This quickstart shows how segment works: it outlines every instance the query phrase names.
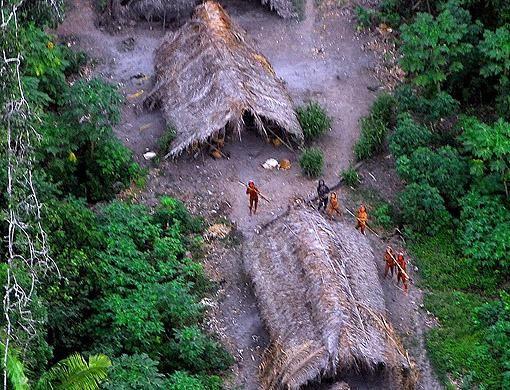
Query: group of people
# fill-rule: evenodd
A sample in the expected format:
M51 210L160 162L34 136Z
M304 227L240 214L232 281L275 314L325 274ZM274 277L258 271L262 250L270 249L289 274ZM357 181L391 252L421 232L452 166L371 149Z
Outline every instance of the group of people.
M319 202L318 210L324 209L330 218L337 214L342 216L342 212L341 210L336 192L331 192L330 195L330 190L323 180L319 180L317 191ZM359 229L362 234L366 235L365 231L367 226L368 214L366 208L362 203L359 208L357 212L357 217L356 229Z
M320 180L317 189L318 197L319 201L318 210L320 211L322 207L327 213L330 218L333 218L334 215L342 215L342 211L339 205L338 198L336 192L331 192L330 195L330 190L323 180Z
M384 274L385 279L391 270L391 276L392 278L396 267L397 281L397 285L402 281L403 286L406 293L408 292L408 275L406 271L406 261L403 252L399 252L398 256L396 258L393 249L388 245L384 254L385 267Z
M403 252L399 252L397 257L391 247L387 246L384 256L385 266L384 275L385 279L390 271L393 278L396 268L397 280L397 285L402 281L405 293L408 291L408 275L406 271L406 261ZM342 212L336 192L330 192L330 190L323 180L319 180L317 188L318 200L319 201L318 210L323 209L331 219L335 214L342 215ZM251 179L246 187L246 194L249 195L249 209L250 215L255 214L257 210L259 191ZM356 227L364 236L367 227L368 215L365 205L361 204L357 212L356 220L357 219Z

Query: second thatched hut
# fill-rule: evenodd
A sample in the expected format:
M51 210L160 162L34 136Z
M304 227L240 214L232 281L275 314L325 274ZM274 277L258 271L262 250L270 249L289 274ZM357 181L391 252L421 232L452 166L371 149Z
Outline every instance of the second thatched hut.
M161 106L165 118L168 124L176 129L176 136L168 155L174 157L194 145L206 143L219 132L230 129L241 136L245 120L248 116L254 123L260 134L267 138L270 134L276 132L278 137L300 143L303 139L303 134L295 112L293 103L282 82L277 78L273 69L268 60L254 48L254 44L243 30L233 22L220 5L210 0L195 9L192 19L177 31L166 36L156 53L155 63L156 85L145 101L147 107Z
M303 207L291 211L268 225L246 245L243 258L245 268L252 281L261 316L269 332L271 343L263 363L261 376L262 388L266 390L277 389L296 390L327 378L343 378L358 374L376 376L382 380L381 388L396 389L410 389L413 385L413 377L410 362L391 326L384 316L385 304L370 245L353 227L337 223L333 226L317 213Z

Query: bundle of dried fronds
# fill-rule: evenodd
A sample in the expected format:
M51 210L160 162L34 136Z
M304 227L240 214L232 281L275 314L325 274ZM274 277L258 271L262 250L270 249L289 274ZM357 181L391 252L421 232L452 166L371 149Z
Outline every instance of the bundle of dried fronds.
M411 364L395 333L383 314L385 309L383 295L369 243L353 227L337 223L332 225L319 214L299 205L263 228L261 232L246 245L244 266L252 280L261 315L268 329L272 342L261 368L263 389L298 389L306 384L350 373L378 374L385 378L387 388L411 389L413 382L411 375Z
M258 130L266 139L274 126L278 127L286 137L291 136L297 142L303 141L303 134L295 113L292 102L281 81L276 78L273 68L265 57L256 51L252 42L241 28L234 23L219 4L209 1L195 8L193 18L179 30L166 36L156 53L155 63L156 85L145 101L146 107L153 108L158 105L162 106L164 118L178 131L168 155L174 157L193 145L206 143L226 128L237 132L240 138L244 123L243 116L247 114L251 115Z
M231 231L232 229L231 227L221 223L215 223L208 228L205 233L205 238L208 240L218 239L222 239L226 237Z

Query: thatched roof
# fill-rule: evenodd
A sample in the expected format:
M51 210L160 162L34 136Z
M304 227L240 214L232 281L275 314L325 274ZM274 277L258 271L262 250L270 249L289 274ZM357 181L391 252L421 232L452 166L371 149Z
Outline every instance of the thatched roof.
M219 4L209 1L195 8L192 19L175 33L168 33L156 53L155 63L156 85L144 103L150 107L160 103L168 125L176 128L177 136L168 155L175 156L194 143L203 143L216 133L226 127L234 129L240 136L243 125L243 114L248 113L254 116L255 123L260 133L267 137L268 126L274 124L300 143L304 138L291 99L266 58L256 50L244 31L232 21Z
M108 5L105 10L103 16L109 16L114 23L123 24L132 19L144 19L148 21L153 21L158 20L166 22L172 21L181 20L185 17L187 19L194 8L201 0L113 0L109 0Z
M244 266L253 283L261 315L271 337L271 344L262 367L262 381L264 389L298 389L308 383L319 381L326 377L336 377L354 372L382 374L393 388L405 389L411 387L410 365L391 326L384 318L385 305L370 245L353 227L338 223L333 226L318 213L304 208L297 208L265 227L244 249Z
M128 4L129 11L135 18L143 18L150 21L153 20L166 20L188 16L193 9L201 0L130 0Z
M268 5L270 9L276 11L279 16L283 18L299 18L303 17L304 8L305 0L261 0L262 5ZM314 0L307 0L312 1Z

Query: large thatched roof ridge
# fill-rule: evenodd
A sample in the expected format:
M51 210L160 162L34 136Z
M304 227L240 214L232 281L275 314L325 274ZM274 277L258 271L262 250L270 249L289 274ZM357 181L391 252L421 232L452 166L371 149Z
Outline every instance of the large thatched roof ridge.
M161 104L164 116L168 123L176 128L177 136L168 155L175 156L195 143L202 143L217 132L228 126L236 130L240 137L243 126L243 114L247 112L251 113L260 132L267 137L265 123L273 122L301 143L303 136L291 99L266 58L254 49L253 44L244 31L232 21L219 4L208 1L195 9L192 19L179 30L166 36L156 53L155 63L156 85L145 102L147 106L154 106L157 101Z
M263 389L298 389L307 383L319 381L323 378L354 372L368 373L381 371L396 388L407 388L412 380L408 377L410 367L391 327L384 318L385 305L369 243L350 226L337 223L332 227L321 215L306 208L296 208L264 227L260 235L254 237L244 248L244 266L253 283L261 315L269 331L271 342L262 370Z

